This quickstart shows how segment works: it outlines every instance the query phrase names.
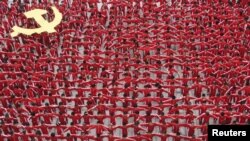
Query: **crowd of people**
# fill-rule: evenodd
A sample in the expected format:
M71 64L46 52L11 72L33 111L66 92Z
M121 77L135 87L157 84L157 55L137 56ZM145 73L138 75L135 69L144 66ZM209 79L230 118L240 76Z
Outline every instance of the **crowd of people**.
M74 141L78 140L123 141L207 141L207 124L250 124L250 41L249 22L250 10L248 1L242 0L235 1L221 0L143 0L65 0L61 1L35 0L14 1L10 3L6 1L0 2L0 141L56 141L61 140ZM30 36L21 35L11 38L12 27L16 25L30 29L39 27L34 19L27 19L22 13L37 8L45 9L49 12L43 17L49 21L53 21L54 17L51 6L56 6L63 15L63 20L56 28L56 33L50 33L34 34Z

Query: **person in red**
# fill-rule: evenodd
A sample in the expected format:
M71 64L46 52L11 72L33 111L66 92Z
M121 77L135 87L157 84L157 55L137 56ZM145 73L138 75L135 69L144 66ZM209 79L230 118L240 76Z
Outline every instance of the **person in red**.
M244 95L249 96L250 94L250 82L248 80L246 86L241 87L238 91L243 91L244 93Z
M245 97L247 98L240 98L239 104L241 102L245 102L246 105L250 106L250 97Z
M164 134L150 133L145 134L141 135L147 138L145 139L153 140L154 137L157 137L161 139L162 140L167 140L168 138L168 136Z
M1 92L3 94L6 96L11 96L12 93L13 95L13 91L8 87L4 87Z
M212 104L213 102L213 101L205 97L207 95L204 94L203 93L201 98L197 98L194 100L196 104L202 104L200 103L205 104Z
M196 97L200 98L201 97L202 89L205 88L209 88L205 85L199 84L193 84L190 89L194 89L195 92L194 93Z
M10 140L14 140L14 137L8 134L4 134L1 129L0 132L0 137L1 135L0 141Z
M91 129L95 129L96 131L97 138L98 136L99 138L101 134L105 131L111 132L110 131L109 127L106 126L99 123L96 124L90 125L88 125L86 129L88 130L86 131L90 131Z
M198 114L208 113L206 111L216 106L212 105L213 104L206 104L206 101L202 101L204 102L200 105L193 107L192 110L200 110L198 112L200 113Z
M231 116L236 118L236 123L241 124L245 124L249 122L250 118L250 117L247 113L247 112L244 111L243 113L238 112L233 115L234 116Z
M35 137L35 135L33 134L27 134L25 129L24 131L23 129L22 133L14 133L13 137L15 141L16 140L28 140Z
M42 138L47 140L56 141L63 136L61 135L57 135L53 132L49 135L43 135L43 137Z
M153 133L155 127L157 127L157 126L161 128L160 131L161 129L161 133L167 132L166 131L166 126L162 125L164 124L158 123L154 123L151 122L147 123L142 123L141 122L140 127L144 128L142 127L146 127L147 131L147 133Z
M122 135L123 137L127 137L128 135L128 130L129 128L133 128L134 129L134 133L137 133L141 131L145 131L145 129L142 129L144 128L138 126L138 124L129 124L121 126L116 126L112 128L113 129L111 130L122 129Z
M71 122L70 126L65 129L64 129L63 133L64 132L70 131L71 134L78 134L78 132L84 132L82 129L76 126L75 126L73 122ZM58 132L58 134L59 134L59 133Z
M220 112L219 114L215 114L218 118L218 123L221 125L226 124L230 124L232 119L232 118L228 113Z
M247 105L246 105L244 101L241 101L240 104L233 105L232 108L236 110L238 112L243 113L245 111L249 111L250 109L250 107Z
M89 111L98 110L98 112L105 114L105 110L109 109L107 108L111 106L112 105L104 104L99 104L87 110Z
M175 141L181 141L182 139L186 139L189 137L185 136L183 136L179 133L181 132L177 132L175 133L171 133L167 134L168 138L170 138L170 137Z
M197 117L196 119L198 119L201 124L209 123L210 118L212 118L216 120L217 120L217 116L214 115L209 113L210 112L205 112L207 113L204 113Z
M186 136L187 136L191 137L195 135L194 132L195 134L195 129L200 126L194 125L194 123L193 121L190 125L189 123L184 124L180 124L180 127L185 127L187 132Z

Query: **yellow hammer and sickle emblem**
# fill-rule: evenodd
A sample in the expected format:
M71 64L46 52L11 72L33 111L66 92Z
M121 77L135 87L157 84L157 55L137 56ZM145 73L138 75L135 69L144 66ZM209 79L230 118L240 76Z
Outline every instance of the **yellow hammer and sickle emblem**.
M23 28L16 26L15 25L12 29L14 32L11 33L12 38L13 37L17 36L21 33L27 35L31 35L35 33L41 34L39 33L46 32L51 33L56 32L55 27L60 23L62 19L62 15L59 11L55 6L53 6L51 7L54 13L55 17L53 21L51 22L49 22L41 16L47 13L47 11L42 9L37 9L26 12L23 14L28 18L34 18L34 20L38 23L40 27L39 28L31 29Z

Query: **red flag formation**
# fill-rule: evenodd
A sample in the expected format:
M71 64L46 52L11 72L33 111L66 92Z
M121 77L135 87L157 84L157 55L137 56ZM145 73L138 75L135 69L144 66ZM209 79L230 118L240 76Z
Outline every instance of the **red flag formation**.
M134 141L149 140L198 141L207 139L207 124L250 124L250 97L250 85L249 18L250 10L246 0L233 1L221 0L153 0L107 1L87 0L57 1L51 2L43 0L23 1L16 1L10 6L3 0L0 5L0 67L0 105L0 140L59 140L109 140ZM41 34L34 34L30 36L20 35L14 38L10 38L11 28L15 25L27 28L38 28L37 23L32 19L27 19L22 13L38 8L47 10L48 14L44 15L45 20L52 21L54 16L50 6L56 6L63 15L63 20L56 28L57 32L49 34L45 32Z

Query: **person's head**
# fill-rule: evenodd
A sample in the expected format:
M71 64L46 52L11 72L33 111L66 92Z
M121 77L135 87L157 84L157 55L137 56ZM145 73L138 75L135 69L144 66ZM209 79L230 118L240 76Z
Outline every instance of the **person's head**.
M18 120L16 119L14 119L13 123L14 125L18 124Z
M39 120L41 125L44 124L44 120L41 119Z
M2 124L3 126L4 122L1 118L0 123L1 126Z
M240 91L239 90L238 95L241 95L243 93Z
M6 113L5 116L5 118L9 118L9 113Z
M127 83L125 83L124 88L128 88L129 86L129 84Z
M13 108L13 107L12 103L9 103L8 106L8 108ZM19 108L21 106L19 102L17 105L17 108ZM19 107L18 106L19 104Z
M63 105L63 102L60 101L58 105L61 106Z
M61 95L63 98L65 95L64 91Z
M175 102L174 107L178 107L178 104L176 103Z
M13 94L11 94L11 99L15 98L15 95Z
M51 134L51 137L55 137L55 133L53 131Z
M147 116L150 116L151 114L150 110L149 112L148 110L146 113Z
M102 94L100 93L98 93L98 97L101 97Z
M134 102L133 107L138 107L137 103L135 103Z
M220 93L217 93L216 96L219 97L220 95Z

